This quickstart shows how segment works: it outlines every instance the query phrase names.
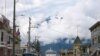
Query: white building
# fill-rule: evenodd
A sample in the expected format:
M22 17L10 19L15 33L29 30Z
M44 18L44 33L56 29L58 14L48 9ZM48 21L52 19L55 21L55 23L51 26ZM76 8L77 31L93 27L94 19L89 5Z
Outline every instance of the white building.
M57 55L56 51L55 51L50 48L50 49L47 50L45 54L45 56L57 56Z
M89 51L91 51L90 55L91 53L91 56L100 56L100 21L97 22L97 23L93 25L90 29L91 33L92 43L91 50Z
M12 42L13 44L12 40L13 38L11 29L9 25L10 21L3 15L0 15L0 56L11 56L12 54Z
M12 30L10 26L10 22L4 15L0 15L0 56L12 56L13 47L12 49L13 45L13 34ZM15 53L17 56L21 56L20 49L20 40L21 42L20 38L20 34L19 30L15 30L14 34L15 38Z

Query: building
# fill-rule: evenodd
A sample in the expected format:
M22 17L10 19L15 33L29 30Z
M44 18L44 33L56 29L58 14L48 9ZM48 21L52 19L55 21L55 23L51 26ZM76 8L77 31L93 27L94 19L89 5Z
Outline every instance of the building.
M81 51L82 49L82 54L80 55L85 56L89 56L90 49L91 45L89 44L82 44L82 48Z
M47 50L45 54L45 56L57 56L57 55L56 51L55 51L50 48L50 49Z
M74 42L73 49L74 56L81 56L81 52L82 54L81 50L82 46L81 48L82 43L79 37L77 36Z
M82 43L82 42L78 36L77 36L75 40L74 39L73 48L72 49L64 50L66 49L61 49L60 52L60 56L89 56L90 48L90 44L88 43L84 43L86 44Z
M91 49L90 56L100 56L100 21L98 21L98 22L91 27L90 26L91 36L92 41L91 46L92 44Z
M22 54L27 53L27 45L23 45L22 47L21 45L21 50Z
M67 51L67 56L73 56L73 49L71 49Z
M73 47L73 56L89 56L89 51L90 53L89 49L90 51L90 44L86 44L82 43L82 42L78 36L77 36L74 42Z
M65 49L61 49L60 52L60 56L73 56L73 49L65 50L67 49L63 50Z
M13 44L12 40L13 38L11 29L9 25L10 22L9 21L4 15L0 15L0 56L11 56L12 52L12 42Z
M67 56L67 50L64 50L63 47L60 51L60 56Z
M13 41L13 33L11 28L9 24L10 24L10 22L4 15L0 15L0 56L11 56L12 54L13 47L12 49ZM19 29L18 31L14 31L16 32L14 33L16 37L15 38L16 42L15 40L15 48L16 50L15 51L17 56L17 51L20 52L18 51L20 48L20 40L19 42L20 38L20 34Z

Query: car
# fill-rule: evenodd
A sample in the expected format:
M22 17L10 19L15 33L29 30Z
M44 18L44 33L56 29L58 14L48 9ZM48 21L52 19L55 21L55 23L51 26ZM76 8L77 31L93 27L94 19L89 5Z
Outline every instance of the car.
M37 56L31 53L25 53L21 56Z

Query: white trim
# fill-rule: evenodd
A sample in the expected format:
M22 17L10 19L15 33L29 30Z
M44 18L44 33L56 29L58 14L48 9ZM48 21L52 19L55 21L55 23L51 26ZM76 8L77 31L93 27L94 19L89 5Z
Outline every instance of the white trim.
M7 44L7 48L9 49L13 49L12 46L12 44Z

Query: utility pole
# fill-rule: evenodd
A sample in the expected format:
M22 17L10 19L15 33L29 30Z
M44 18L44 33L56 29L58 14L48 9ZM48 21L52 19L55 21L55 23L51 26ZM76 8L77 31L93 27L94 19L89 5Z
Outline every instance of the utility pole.
M16 9L16 0L14 0L14 4L13 11L13 52L12 56L15 56L15 34L14 34L16 29L14 28L16 27L15 24L15 19L16 11L15 13Z
M30 38L32 37L30 37L31 25L31 18L29 16L29 26L28 30L29 28L28 35L28 51L30 54L30 46L31 42L30 44Z

